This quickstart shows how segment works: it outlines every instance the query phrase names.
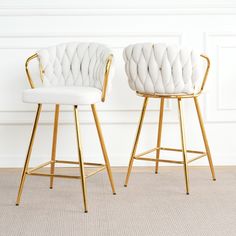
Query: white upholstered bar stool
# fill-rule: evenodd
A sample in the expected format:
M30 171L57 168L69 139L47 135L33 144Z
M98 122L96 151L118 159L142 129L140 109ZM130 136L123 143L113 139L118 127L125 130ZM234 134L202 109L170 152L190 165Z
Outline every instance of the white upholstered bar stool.
M26 175L50 176L50 188L53 188L53 183L54 177L70 178L81 179L85 213L88 210L87 205L86 178L100 171L106 169L109 177L113 194L115 194L115 189L109 161L97 113L95 104L101 101L105 101L108 84L108 78L112 60L112 55L109 49L102 44L92 43L78 43L66 43L40 50L39 52L28 58L25 65L27 76L31 89L25 90L23 94L23 101L27 103L33 103L38 104L38 107L32 133L25 163L19 188L16 205L19 205ZM32 169L28 169L33 144L41 110L43 104L55 104L55 109L54 126L52 147L51 160ZM56 160L56 151L59 114L60 105L72 105L74 109L74 113L78 152L78 162L70 161ZM95 122L103 154L104 158L105 164L89 163L84 163L81 144L80 129L78 115L78 105L91 105L91 107ZM55 174L55 163L78 164L80 169L80 176L63 175ZM42 81L42 87L36 87L31 77L28 67L29 62L36 57L39 63L40 76ZM90 173L86 176L84 165L97 167L96 171ZM38 170L50 164L50 173L38 172Z
M192 50L186 49L182 49L173 45L144 43L142 44L136 44L126 47L123 54L125 62L125 67L130 88L135 91L137 95L144 97L144 102L132 152L125 182L125 187L127 187L134 160L140 160L153 161L156 163L155 168L155 173L158 173L158 166L159 162L163 162L183 164L184 168L186 187L186 193L189 194L188 164L207 155L213 179L215 181L215 176L213 164L202 117L198 101L198 97L203 90L206 82L208 73L210 66L210 61L208 57L200 54ZM160 108L157 141L157 145L152 149L136 155L136 151L146 109L149 98L160 98ZM167 99L176 99L178 103L178 107L182 147L181 149L161 147L162 126L164 106L164 101ZM182 100L192 98L194 101L205 146L205 151L186 150L186 144L183 113L182 110ZM183 156L183 161L166 160L160 158L160 150L182 152ZM199 73L201 65L199 60L201 59L205 60L207 65L203 78L200 78ZM187 159L187 153L193 153L198 155L191 159ZM155 151L155 158L148 158L144 156Z

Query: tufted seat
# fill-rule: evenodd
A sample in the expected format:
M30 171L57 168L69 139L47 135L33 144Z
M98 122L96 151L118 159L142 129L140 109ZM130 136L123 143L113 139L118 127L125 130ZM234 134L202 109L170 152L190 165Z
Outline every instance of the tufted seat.
M91 87L78 87L74 86L70 87L69 86L67 87L44 87L32 89L28 89L23 92L23 101L29 103L35 103L52 104L73 105L79 105L77 104L85 105L94 104L100 101L102 93L99 89Z

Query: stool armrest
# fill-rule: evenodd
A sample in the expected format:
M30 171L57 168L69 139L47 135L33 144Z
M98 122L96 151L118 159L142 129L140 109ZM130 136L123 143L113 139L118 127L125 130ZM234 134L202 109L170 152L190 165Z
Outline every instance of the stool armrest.
M108 84L108 81L110 70L113 57L112 53L108 58L107 60L105 72L104 77L102 92L102 96L101 98L102 102L104 102L106 97L107 88Z
M28 58L27 59L25 63L25 68L28 81L32 89L35 88L35 85L31 77L30 73L29 68L28 69L29 64L33 59L38 58L38 55L36 54L34 54ZM43 72L42 70L41 65L39 62L40 73L40 77L43 82Z
M200 90L197 94L200 95L202 92L204 88L208 77L210 66L211 65L210 60L207 56L203 55L200 56L205 59L207 62L207 67L205 71L204 77L201 85Z

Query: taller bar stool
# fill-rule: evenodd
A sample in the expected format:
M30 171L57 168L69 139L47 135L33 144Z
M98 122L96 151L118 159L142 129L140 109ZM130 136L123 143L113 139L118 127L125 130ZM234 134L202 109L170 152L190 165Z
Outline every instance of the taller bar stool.
M102 44L92 43L78 43L67 43L54 46L42 50L28 58L25 65L27 76L31 89L25 90L23 94L23 101L27 103L37 103L38 107L29 146L16 201L16 205L19 205L26 176L27 175L46 176L50 177L50 187L52 190L54 177L81 179L84 205L84 211L88 212L87 201L86 178L99 172L106 169L108 174L113 194L116 194L111 169L96 109L96 103L105 101L108 85L108 80L112 59L112 55L109 49ZM54 126L52 147L51 160L32 169L28 168L36 131L42 106L42 104L55 104L55 109ZM78 113L78 105L91 105L91 107L95 122L104 158L105 164L91 163L87 163L83 161ZM59 118L60 105L72 105L74 109L74 113L78 153L78 161L70 161L56 160L57 135ZM80 169L80 176L64 175L55 174L55 163L78 164ZM28 68L29 62L37 57L39 63L40 76L42 81L42 87L36 87L32 79ZM88 174L85 173L84 165L97 167L96 170ZM50 173L39 172L38 170L50 164Z
M208 158L213 180L215 180L215 174L210 151L198 100L198 96L202 93L206 82L210 66L210 61L207 56L201 55L194 51L187 49L182 49L172 45L160 44L143 43L139 44L130 45L124 49L125 68L130 88L135 91L138 96L144 97L144 101L134 144L129 163L128 171L125 182L125 187L127 187L134 160L142 160L155 162L155 173L158 173L159 162L183 164L184 168L186 188L186 193L189 194L189 187L188 164L205 156L209 157ZM157 145L152 149L136 154L136 151L145 113L149 98L160 98L160 108L157 141ZM164 103L166 99L176 99L178 103L178 107L182 147L181 149L164 147L161 146L162 127L164 107ZM184 122L182 107L182 99L190 99L191 97L194 101L205 147L205 151L187 150L186 145ZM182 152L183 157L183 161L179 161L160 159L160 152L161 150ZM200 63L200 59L206 60L207 66L203 79L199 77ZM191 153L197 154L197 156L189 160L186 154ZM144 156L155 151L155 158L148 158Z

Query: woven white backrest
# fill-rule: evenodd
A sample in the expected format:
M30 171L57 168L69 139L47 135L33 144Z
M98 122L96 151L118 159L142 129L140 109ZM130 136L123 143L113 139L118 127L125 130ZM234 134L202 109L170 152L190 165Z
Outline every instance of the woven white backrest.
M199 64L200 54L192 50L186 49L182 49L174 45L144 43L140 44L130 45L124 49L123 58L124 56L126 73L128 77L129 85L133 90L143 93L154 94L180 94L178 93L192 94L198 89L196 85L199 79L203 79L200 77L201 65Z
M81 86L94 87L102 90L103 85L104 75L108 58L111 54L110 50L101 44L95 43L81 43L74 42L70 43L66 43L54 46L44 49L40 50L37 54L43 71L43 82L44 86Z

